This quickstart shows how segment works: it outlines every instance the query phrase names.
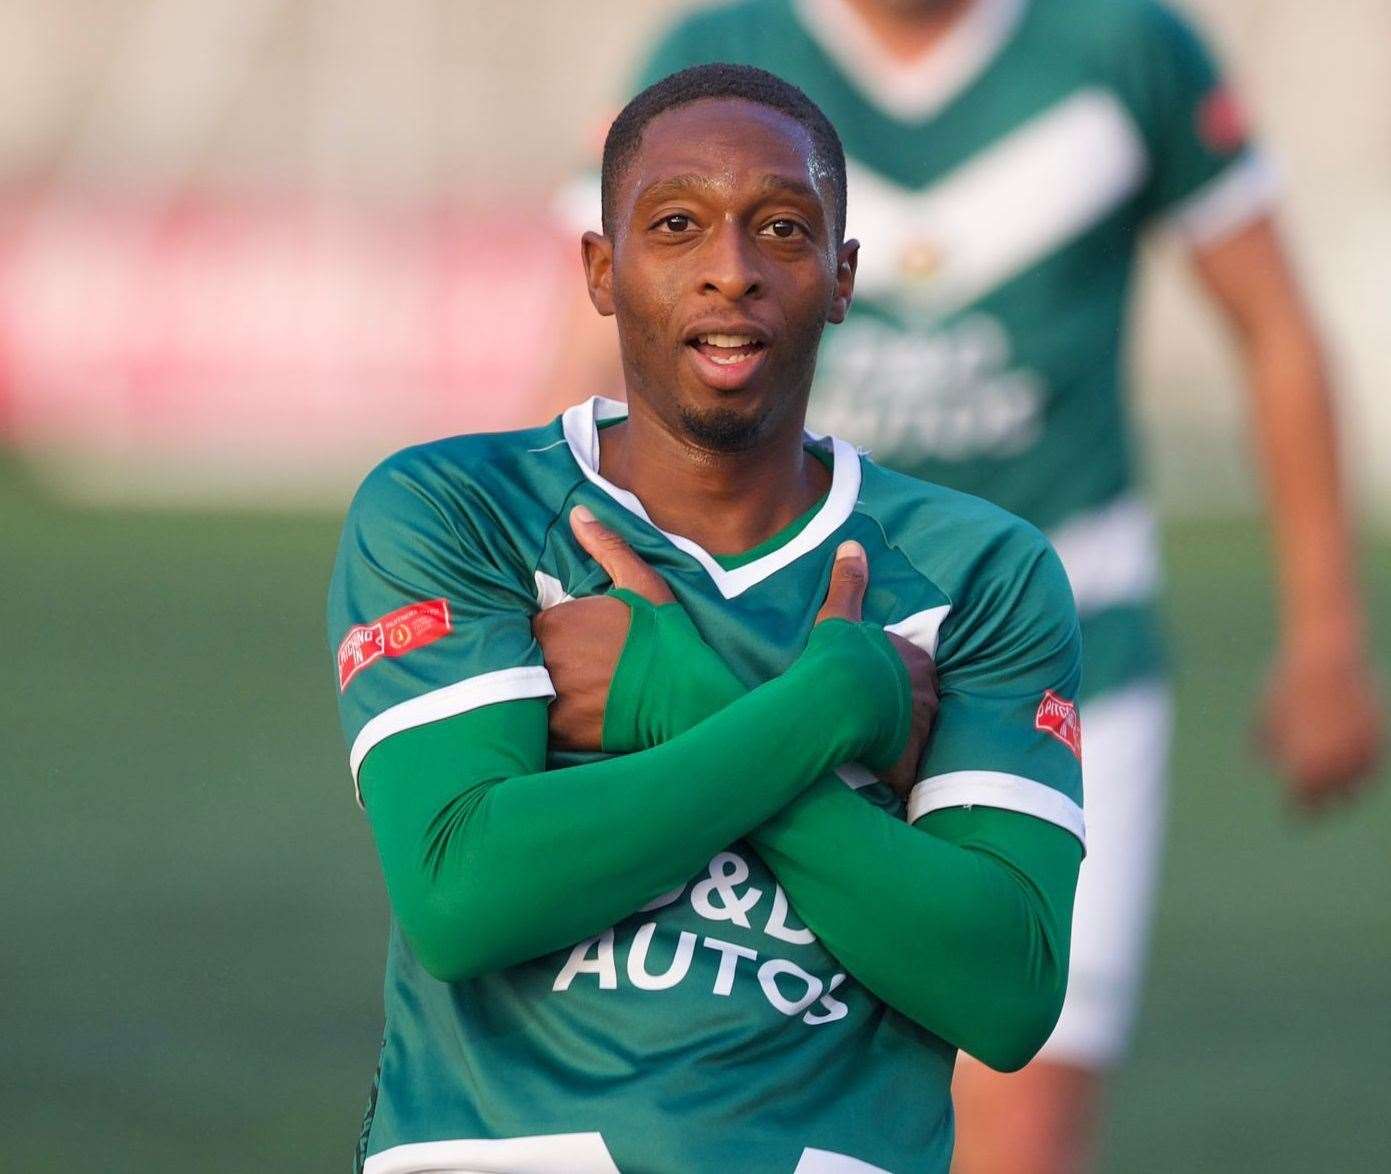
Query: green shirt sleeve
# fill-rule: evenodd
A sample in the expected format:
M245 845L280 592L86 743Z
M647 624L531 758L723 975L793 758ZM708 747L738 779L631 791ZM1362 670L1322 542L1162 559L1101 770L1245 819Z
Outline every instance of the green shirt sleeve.
M1260 169L1238 101L1200 35L1184 17L1162 2L1139 0L1126 27L1113 62L1116 85L1138 127L1149 163L1148 176L1140 198L1141 213L1148 216L1173 214L1182 226L1185 219L1193 220L1192 230L1200 235L1230 214L1230 204L1268 198L1269 175ZM1236 177L1229 192L1216 195L1214 181L1231 174ZM1211 208L1201 208L1204 192L1215 192Z
M1084 842L1081 724L1076 704L1081 676L1081 638L1072 592L1061 562L1045 538L1033 528L1017 522L989 542L942 627L936 656L940 687L940 708L906 809L909 822L945 807L980 806L1011 810L1059 825Z
M801 917L856 979L895 1009L991 1066L1007 1071L1023 1066L1046 1040L1057 1020L1066 986L1073 900L1082 851L1072 833L1026 814L983 807L938 809L909 826L850 790L835 775L826 775L749 835ZM632 749L668 738L744 693L741 685L676 604L654 608L631 599L635 620L616 673L605 718L605 743Z
M393 734L490 704L555 695L530 623L537 606L529 566L499 527L490 526L468 483L432 473L428 450L419 448L400 451L373 470L357 492L346 517L328 594L327 621L329 647L333 658L340 716L354 781L371 749Z
M362 788L394 913L423 966L441 981L460 981L561 948L607 927L698 871L713 855L766 819L833 765L862 752L881 765L893 761L906 740L909 714L908 677L887 639L871 626L840 621L822 626L790 670L654 748L581 766L545 771L546 707L536 699L488 706L398 733L377 745L362 765Z

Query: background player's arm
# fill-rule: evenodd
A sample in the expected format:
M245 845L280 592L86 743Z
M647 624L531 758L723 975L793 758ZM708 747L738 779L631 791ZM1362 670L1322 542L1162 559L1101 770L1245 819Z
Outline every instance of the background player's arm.
M1243 359L1257 446L1264 472L1279 573L1281 647L1268 686L1261 732L1262 747L1289 776L1293 797L1309 807L1352 789L1370 773L1379 755L1381 716L1377 692L1366 656L1366 621L1356 577L1351 528L1340 479L1333 401L1321 342L1271 218L1267 215L1220 239L1194 248L1193 260L1200 277L1233 326Z
M1378 758L1380 711L1366 660L1363 612L1355 578L1349 520L1341 492L1332 401L1320 341L1274 226L1275 186L1271 169L1250 137L1241 108L1200 36L1178 12L1159 2L1135 6L1135 18L1117 56L1114 85L1124 95L1144 139L1150 167L1140 199L1141 213L1161 219L1187 242L1200 278L1235 327L1250 390L1255 435L1265 474L1278 559L1281 606L1281 647L1266 699L1263 744L1289 776L1293 797L1309 806L1351 790Z

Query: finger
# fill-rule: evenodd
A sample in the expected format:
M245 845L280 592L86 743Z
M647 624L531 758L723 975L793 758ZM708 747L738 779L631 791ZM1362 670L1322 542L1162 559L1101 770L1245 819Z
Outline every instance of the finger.
M665 580L635 554L624 540L597 520L594 514L586 506L577 506L571 511L570 518L572 530L578 542L605 571L615 587L630 590L652 604L672 602L675 598Z
M1351 802L1364 787L1367 777L1360 764L1349 760L1326 762L1317 765L1303 764L1294 770L1290 788L1298 806L1306 814L1318 814Z
M1291 783L1290 791L1295 807L1301 815L1308 817L1316 817L1336 808L1340 803L1352 797L1343 789L1332 790L1323 786L1312 786L1306 782Z
M816 618L817 624L829 618L840 618L856 621L861 619L863 598L868 582L867 560L863 547L856 541L842 542L837 549L825 600Z
M582 628L601 629L607 624L621 623L625 631L629 620L628 609L622 602L605 595L568 600L537 612L531 619L533 632L543 648L547 641Z

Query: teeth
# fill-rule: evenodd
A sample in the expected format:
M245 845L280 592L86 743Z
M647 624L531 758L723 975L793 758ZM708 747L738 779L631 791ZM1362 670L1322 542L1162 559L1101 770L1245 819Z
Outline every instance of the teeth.
M732 365L741 363L747 361L752 356L742 355L738 355L723 357L719 357L711 355L706 357L718 365Z
M752 336L737 334L726 334L710 333L697 336L700 342L710 345L727 348L736 348L750 345L755 341Z

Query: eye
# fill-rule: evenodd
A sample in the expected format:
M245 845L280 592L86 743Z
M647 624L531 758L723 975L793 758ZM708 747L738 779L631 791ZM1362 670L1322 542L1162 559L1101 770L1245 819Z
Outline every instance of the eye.
M787 240L793 239L799 235L806 236L808 232L803 225L796 221L789 218L778 218L768 223L762 231L762 235L770 235L778 239Z
M683 214L671 214L660 219L655 226L659 231L664 231L668 233L684 233L692 227L692 221L690 216Z

